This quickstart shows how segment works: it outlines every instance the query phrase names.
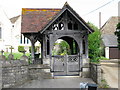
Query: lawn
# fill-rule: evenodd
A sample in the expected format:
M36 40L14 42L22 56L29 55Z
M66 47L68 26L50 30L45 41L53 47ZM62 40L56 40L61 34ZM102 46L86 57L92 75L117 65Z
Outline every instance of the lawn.
M14 59L20 59L20 57L24 54L22 53L19 52L15 53L11 53L14 55ZM4 52L4 54L6 58L7 60L10 53ZM26 53L25 55L29 57L30 55L30 53Z

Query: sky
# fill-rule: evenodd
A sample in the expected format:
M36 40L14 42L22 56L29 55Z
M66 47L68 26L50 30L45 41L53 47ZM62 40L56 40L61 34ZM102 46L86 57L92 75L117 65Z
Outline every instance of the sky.
M88 21L92 23L98 27L99 25L99 12L101 12L101 26L104 25L105 22L112 16L118 16L118 3L120 0L0 0L0 6L4 11L8 17L9 18L11 18L18 15L21 15L21 12L22 8L62 8L66 1L68 2L68 4L80 15L78 16L82 17L87 23Z

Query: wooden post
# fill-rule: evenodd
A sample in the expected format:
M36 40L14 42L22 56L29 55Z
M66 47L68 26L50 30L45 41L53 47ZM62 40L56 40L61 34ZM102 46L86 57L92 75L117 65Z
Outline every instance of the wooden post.
M35 43L38 39L37 34L31 34L29 35L24 35L24 36L29 38L31 42L31 55L32 63L35 59Z
M88 58L88 35L86 35L85 38L85 50L86 58Z
M80 38L79 49L80 47L79 51L80 49L79 54L80 52L80 69L82 72L83 62L82 56L83 52L82 54L83 49L82 44L82 38Z
M35 59L35 42L31 41L31 51L32 63Z
M43 64L43 40L41 43L41 64Z

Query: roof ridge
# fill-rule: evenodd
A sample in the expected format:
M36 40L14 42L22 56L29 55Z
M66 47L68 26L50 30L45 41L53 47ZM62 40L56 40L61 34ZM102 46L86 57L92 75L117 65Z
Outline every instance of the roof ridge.
M22 8L22 10L26 9L27 10L44 10L42 9L51 10L61 10L61 8Z
M16 15L18 16L15 16L9 19L11 22L11 23L15 23L21 15Z

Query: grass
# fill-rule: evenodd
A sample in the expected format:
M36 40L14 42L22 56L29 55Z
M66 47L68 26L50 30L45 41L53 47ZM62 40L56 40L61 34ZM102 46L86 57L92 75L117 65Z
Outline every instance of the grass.
M101 81L101 85L99 85L99 88L110 88L110 87L107 83L105 79L102 79Z
M18 52L16 53L12 53L14 57L14 59L20 59L20 57L24 54L22 53ZM7 60L8 60L8 57L10 53L4 52L4 54ZM25 55L29 57L30 55L30 53L26 53Z
M100 59L98 60L110 60L107 58L102 56L98 58Z

